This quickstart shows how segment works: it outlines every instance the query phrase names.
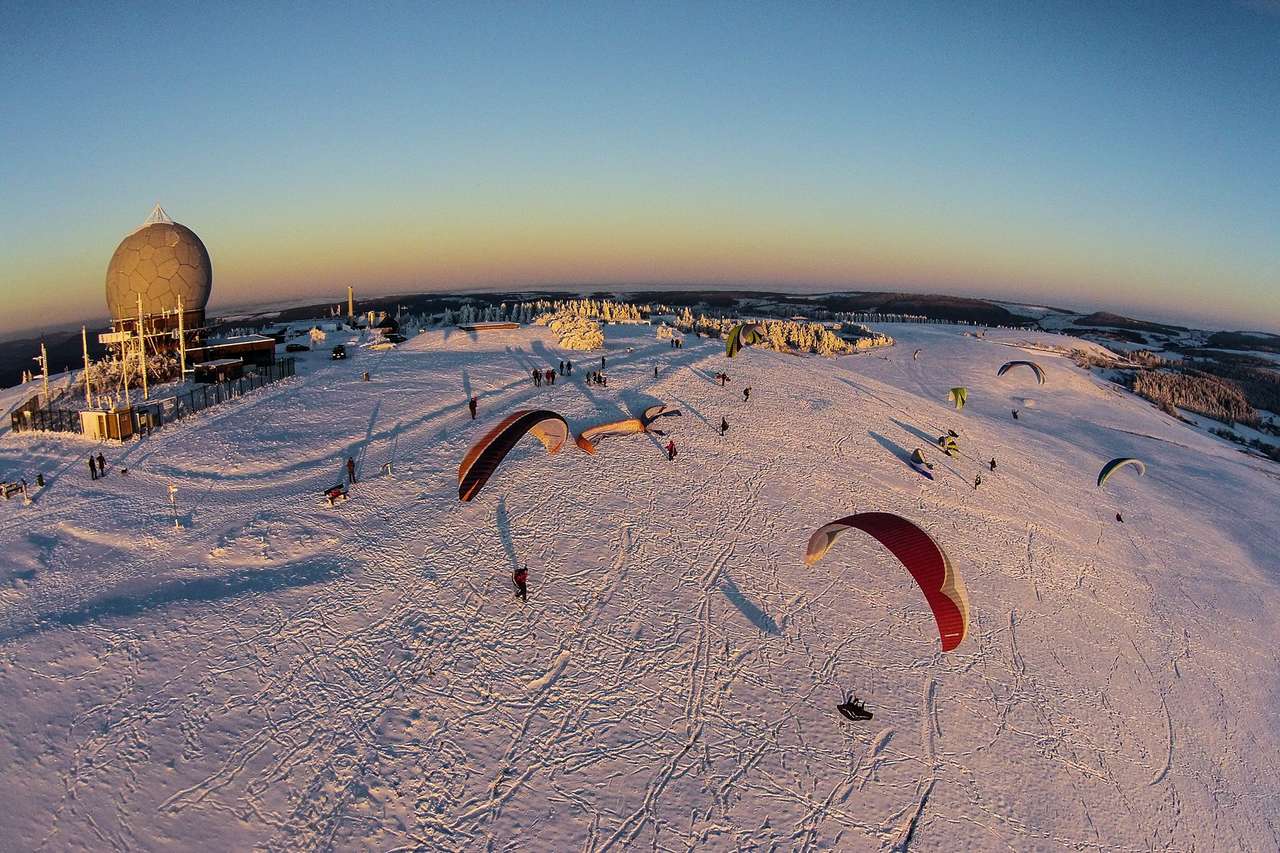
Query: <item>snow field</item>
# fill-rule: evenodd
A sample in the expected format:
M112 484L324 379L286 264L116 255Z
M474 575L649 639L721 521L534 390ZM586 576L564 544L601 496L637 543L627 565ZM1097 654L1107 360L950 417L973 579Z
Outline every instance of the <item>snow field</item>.
M31 507L3 506L0 545L11 566L0 570L0 761L11 777L0 832L24 849L799 849L1275 849L1280 842L1274 762L1280 742L1275 468L1193 431L1038 348L1063 343L1053 335L993 331L980 340L947 326L886 326L898 347L832 360L749 350L729 362L720 343L688 337L681 351L653 339L650 327L605 326L608 388L583 384L600 355L559 351L545 328L486 333L429 332L392 351L305 360L297 377L105 453L113 473L89 483L83 442L4 435L0 466L50 479ZM800 558L814 526L867 508L901 513L931 531L963 574L974 607L969 640L944 657L932 619L908 575L872 540L849 533L813 568ZM569 446L552 457L533 439L522 441L472 504L457 502L457 464L468 446L504 413L530 405L555 409L579 429L665 400L685 411L667 422L681 453L669 464L655 436L608 440L592 458ZM995 370L1022 342L1049 374L1045 387ZM351 454L361 470L350 501L330 509L321 497ZM1102 492L1093 487L1098 466L1120 454L1145 458L1147 477L1118 473ZM865 697L876 719L854 726L834 713L846 689ZM573 359L575 374L538 390L528 372ZM961 433L958 461L929 449L946 428ZM530 603L515 600L509 572L530 566ZM917 446L937 465L930 483L904 461ZM963 414L945 402L952 384L971 388ZM173 531L166 491L176 484L182 529ZM479 394L479 420L467 416L469 394Z

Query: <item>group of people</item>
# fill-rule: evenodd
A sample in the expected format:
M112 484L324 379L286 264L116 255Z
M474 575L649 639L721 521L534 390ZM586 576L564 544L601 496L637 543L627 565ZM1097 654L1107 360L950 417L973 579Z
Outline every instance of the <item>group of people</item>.
M92 481L106 476L105 464L105 460L102 454L100 452L95 456L91 454L88 458L88 463Z
M602 371L594 371L588 374L587 383L603 386L607 386L607 378Z
M674 349L678 349L682 348L682 339L673 337L670 342L671 348Z
M573 363L569 360L561 360L558 364L558 370L553 368L546 368L544 371L536 368L531 369L531 375L535 387L540 387L543 385L554 385L556 380L557 375L561 376L572 375L573 371ZM602 368L605 359L602 356Z

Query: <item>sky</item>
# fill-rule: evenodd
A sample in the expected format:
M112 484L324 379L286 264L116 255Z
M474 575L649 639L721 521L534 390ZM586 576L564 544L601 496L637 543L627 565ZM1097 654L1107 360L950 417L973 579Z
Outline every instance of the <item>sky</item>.
M698 3L28 3L0 2L0 331L105 316L104 273L115 246L159 204L203 238L214 264L212 308L312 296L339 301L349 283L366 294L483 287L672 285L796 290L867 289L950 293L1119 312L1231 328L1280 331L1280 2Z

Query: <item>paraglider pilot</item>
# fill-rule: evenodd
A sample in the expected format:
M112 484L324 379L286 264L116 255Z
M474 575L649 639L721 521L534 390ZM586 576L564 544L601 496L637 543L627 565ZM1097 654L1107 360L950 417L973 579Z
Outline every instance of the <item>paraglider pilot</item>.
M523 602L527 602L527 581L528 573L527 566L522 566L514 570L513 575L513 581L517 590L516 594Z
M851 720L872 720L873 714L865 709L865 703L859 700L856 696L850 695L844 704L837 705L837 708L843 716Z

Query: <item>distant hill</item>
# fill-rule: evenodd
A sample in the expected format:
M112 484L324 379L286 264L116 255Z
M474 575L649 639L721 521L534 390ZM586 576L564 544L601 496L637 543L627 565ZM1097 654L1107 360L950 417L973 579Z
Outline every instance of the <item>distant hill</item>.
M1228 349L1251 350L1265 352L1280 353L1280 335L1257 332L1216 332L1207 339L1207 346Z
M1163 324L1139 320L1103 311L1099 311L1074 320L1074 324L1080 326L1105 327L1133 330L1165 335L1175 335L1191 331L1186 327Z

